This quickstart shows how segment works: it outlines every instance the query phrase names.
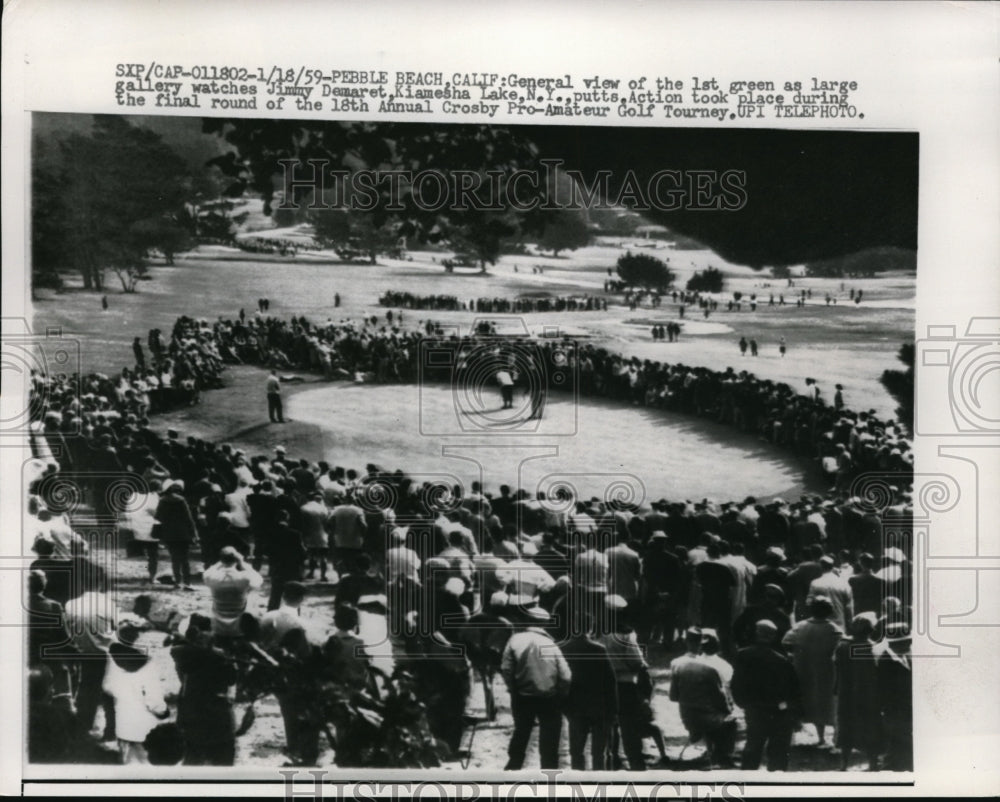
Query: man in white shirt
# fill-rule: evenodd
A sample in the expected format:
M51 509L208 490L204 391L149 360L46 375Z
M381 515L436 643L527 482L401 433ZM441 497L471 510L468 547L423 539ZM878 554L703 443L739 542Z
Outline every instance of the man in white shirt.
M355 558L363 550L367 533L367 527L364 510L355 504L346 501L334 508L330 514L329 525L333 536L334 550L334 565L339 574L350 573Z
M287 634L294 630L304 630L303 622L300 616L300 608L305 596L305 587L302 583L295 581L285 582L282 592L280 605L277 609L269 611L262 616L260 628L260 644L266 651L279 647Z
M832 604L833 610L830 620L840 626L843 631L848 631L848 626L854 617L853 606L853 598L850 584L846 579L838 576L834 570L836 561L828 555L824 555L819 561L824 573L812 581L809 587L807 603L817 597L827 597Z
M243 557L233 547L225 547L220 552L220 561L205 570L203 576L204 583L211 590L213 601L213 613L212 617L213 635L236 636L240 634L239 622L248 605L248 598L251 591L259 589L263 582L263 577L244 561Z
M513 398L514 382L510 371L505 368L497 372L496 378L501 390L502 404L502 409L510 409L513 405Z
M271 423L284 423L282 404L280 380L273 369L266 380L266 387L269 419Z
M103 695L102 687L107 668L108 648L115 638L117 629L117 607L113 598L105 593L91 591L67 602L64 611L64 621L74 645L79 651L80 678L76 697L77 717L83 731L88 733L93 726L98 706L103 704L105 715L104 740L115 739L114 707L110 698Z

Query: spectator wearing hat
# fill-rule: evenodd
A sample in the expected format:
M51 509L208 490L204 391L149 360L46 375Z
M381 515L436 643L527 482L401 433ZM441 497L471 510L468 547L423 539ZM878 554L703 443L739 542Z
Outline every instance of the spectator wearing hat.
M539 727L539 747L542 769L557 769L563 703L570 690L572 676L569 666L559 648L544 628L549 621L549 614L537 605L526 609L517 631L512 635L503 652L501 663L501 673L510 692L514 727L508 749L507 770L520 770L523 765L529 739L536 722Z
M497 712L493 688L493 681L501 666L503 652L510 637L514 630L506 610L509 595L501 590L496 590L479 611L470 617L462 641L468 648L468 656L473 669L483 684L487 720L495 721Z
M854 616L850 628L851 639L843 641L838 645L834 657L837 712L836 746L841 750L841 769L846 771L853 749L861 750L867 758L869 771L878 771L882 734L881 710L876 662L870 638L876 622L875 613L863 612Z
M747 733L740 767L744 770L757 770L766 751L768 771L787 771L792 736L796 719L802 709L797 675L789 659L775 648L778 630L771 621L765 619L757 622L753 645L740 650L736 655L732 683L733 700L745 711Z
M714 540L705 547L708 559L695 566L695 575L701 590L701 599L698 622L701 626L715 629L719 634L725 649L729 646L735 589L738 581L735 569L723 561L723 553L720 543Z
M155 516L158 523L159 540L166 546L171 558L174 586L179 588L182 584L186 590L193 590L191 583L191 573L188 553L191 546L197 539L195 523L188 505L183 495L183 483L175 479L166 488L157 506Z
M234 664L222 650L216 647L213 641L211 618L198 614L193 614L182 641L171 648L171 655L182 684L177 706L177 723L184 741L184 765L199 765L232 766L235 759L235 721L229 690L236 680L236 669Z
M413 582L419 582L421 562L417 553L406 545L408 533L407 527L394 527L390 534L391 547L386 551L386 579L390 585L394 583L401 577Z
M834 558L829 555L824 555L819 561L824 573L812 581L810 585L807 601L819 597L826 597L833 606L833 612L830 618L843 632L847 632L848 624L854 617L851 589L848 581L839 576L835 570L836 564Z
M721 767L732 766L731 754L735 743L735 721L732 717L732 704L726 688L727 679L731 678L732 669L727 664L724 675L716 664L718 639L711 630L702 630L698 633L699 647L694 646L695 631L689 630L688 652L690 659L677 659L671 666L670 699L678 704L682 722L687 730L692 743L703 739L708 743L713 763ZM715 650L709 654L692 654L695 648L703 648L708 644ZM705 638L705 632L711 633L711 638Z
M884 640L890 627L895 624L909 624L909 611L897 596L885 596L882 601L880 612L872 637L875 644L876 653L881 653L885 646Z
M661 643L669 649L674 643L677 625L678 602L683 580L683 567L677 555L670 550L668 536L661 530L656 530L651 535L642 561L640 591L641 605L640 639L642 643Z
M906 556L900 548L893 546L885 549L882 559L882 568L875 574L883 583L886 595L902 598L907 598L907 575L905 570Z
M909 625L902 623L888 624L886 630L885 647L877 658L876 666L883 724L886 738L886 757L884 769L891 771L913 771L912 742L912 703L911 638Z
M759 566L748 593L748 602L751 606L763 604L765 589L768 585L774 585L780 588L783 593L782 609L787 613L791 611L791 593L788 580L789 571L785 564L786 559L784 550L779 547L769 547L763 555L763 563ZM747 636L752 640L752 632Z
M103 690L113 701L115 712L116 732L123 764L149 764L144 744L148 735L157 724L169 716L158 673L144 652L134 646L140 631L130 624L118 628L118 639L108 646L109 658L103 682Z
M618 733L628 761L629 769L633 771L644 771L646 767L642 744L643 734L647 728L640 685L640 675L648 669L634 631L629 627L625 613L626 603L620 596L611 595L606 597L608 616L600 641L607 650L614 670L618 691ZM612 758L617 756L617 748L612 746Z
M824 571L819 561L822 556L822 548L818 545L810 545L805 551L805 558L788 574L788 585L792 592L794 605L793 610L796 621L800 621L807 617L808 613L807 601L809 596L809 590L813 581L821 576Z
M574 634L564 643L563 652L572 675L566 707L569 730L569 744L572 769L586 770L585 748L590 737L591 769L595 771L612 769L610 747L618 709L616 677L606 647L595 639L596 633L594 618L578 614L573 630Z
M834 682L833 655L844 635L843 629L830 620L834 608L829 600L822 596L813 598L809 606L810 617L797 623L781 640L791 654L802 695L804 718L815 726L818 746L826 746L825 728L834 722L833 711Z
M779 585L773 584L764 585L761 603L748 606L733 624L733 635L736 646L740 648L744 648L753 644L755 635L757 621L768 620L777 627L778 634L776 642L780 644L781 640L791 627L791 621L785 609L785 593Z
M618 540L616 544L604 552L608 562L608 573L610 581L610 592L621 597L625 600L627 607L626 615L630 616L630 620L635 615L638 602L641 576L641 561L638 553L632 548L628 532L618 533Z

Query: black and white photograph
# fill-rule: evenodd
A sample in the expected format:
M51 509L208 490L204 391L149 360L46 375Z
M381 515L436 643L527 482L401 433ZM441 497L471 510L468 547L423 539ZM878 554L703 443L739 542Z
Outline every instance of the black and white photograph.
M93 3L40 0L9 4L3 19L3 287L0 320L0 707L4 794L332 797L686 797L979 795L996 791L1000 440L1000 169L996 3L596 3L412 4Z
M32 285L35 327L79 342L78 364L58 364L60 342L32 378L31 463L24 487L28 606L29 761L169 766L508 769L681 772L690 770L907 772L912 770L910 537L918 140L917 134L295 121L37 114L32 117Z

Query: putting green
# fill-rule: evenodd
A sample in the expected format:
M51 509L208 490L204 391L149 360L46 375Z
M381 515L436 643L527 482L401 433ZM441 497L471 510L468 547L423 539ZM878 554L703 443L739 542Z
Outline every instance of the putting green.
M665 497L672 500L695 499L740 500L747 496L793 495L823 489L808 465L744 432L693 417L593 399L574 400L566 395L550 395L541 422L529 420L530 404L520 393L515 395L513 410L502 410L499 392L457 393L447 386L337 384L298 391L285 403L288 414L296 423L311 425L323 442L312 445L332 464L360 469L372 462L387 472L402 468L415 478L464 484L478 479L493 492L504 483L534 492L561 485L573 487L579 497L615 497L640 503Z

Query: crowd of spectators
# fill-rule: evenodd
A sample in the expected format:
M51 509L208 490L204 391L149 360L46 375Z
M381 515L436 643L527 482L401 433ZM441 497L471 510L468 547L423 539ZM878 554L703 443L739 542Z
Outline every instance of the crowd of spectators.
M704 742L713 765L757 768L765 752L770 770L788 768L793 729L808 721L822 746L831 724L846 767L852 748L864 752L871 768L912 769L909 690L910 544L904 523L911 514L909 463L897 428L869 413L853 413L748 374L639 361L581 343L441 337L394 327L259 317L211 322L180 318L166 347L154 337L156 363L193 382L194 393L217 385L225 362L326 370L324 353L342 374L378 381L412 381L423 347L450 348L467 357L479 348L529 348L545 370L573 366L580 392L699 415L747 429L807 456L846 452L851 460L826 494L786 501L661 499L643 507L502 486L497 491L414 481L404 468L388 472L371 463L362 472L284 451L258 455L174 431L156 433L126 369L121 378L33 375L36 456L42 464L30 484L26 515L37 556L29 575L30 756L40 761L92 759L94 742L111 741L121 761L231 764L235 759L234 656L252 649L276 661L302 649L335 681L360 690L370 672L357 641L360 610L377 610L388 618L392 658L413 674L431 733L454 754L461 748L472 681L482 682L490 716L495 673L508 684L514 721L507 768L521 768L532 727L538 722L542 768L557 768L563 718L567 718L572 766L594 768L646 768L643 739L651 736L668 763L649 705L653 687L645 654L684 643L685 652L671 663L671 693L692 742ZM152 621L146 602L124 616L77 518L85 506L116 533L118 548L146 561L149 595L163 587L158 564L161 547L170 555L169 586L210 591L210 607L186 620ZM290 761L313 766L324 724L305 699L278 691ZM164 700L147 657L136 645L139 631L153 627L171 631L173 660L184 689L178 699ZM309 646L297 614L309 581L333 585L329 639ZM855 471L881 469L897 477L879 506L849 493ZM83 507L68 504L54 477L101 476L80 486ZM126 497L111 489L125 476L141 478ZM192 399L173 393L161 399L160 410ZM258 616L252 597L266 591L268 612ZM734 754L740 722L746 725L743 755ZM332 737L337 756L349 748Z
M233 244L242 251L258 254L274 254L295 257L299 251L320 251L322 246L310 240L279 238L260 236L234 238Z
M453 296L440 295L418 296L409 292L386 291L379 299L379 305L393 307L420 310L473 311L481 313L500 314L515 314L541 312L587 311L607 311L607 299L590 295L574 296L504 298L500 297L480 297L464 302Z

